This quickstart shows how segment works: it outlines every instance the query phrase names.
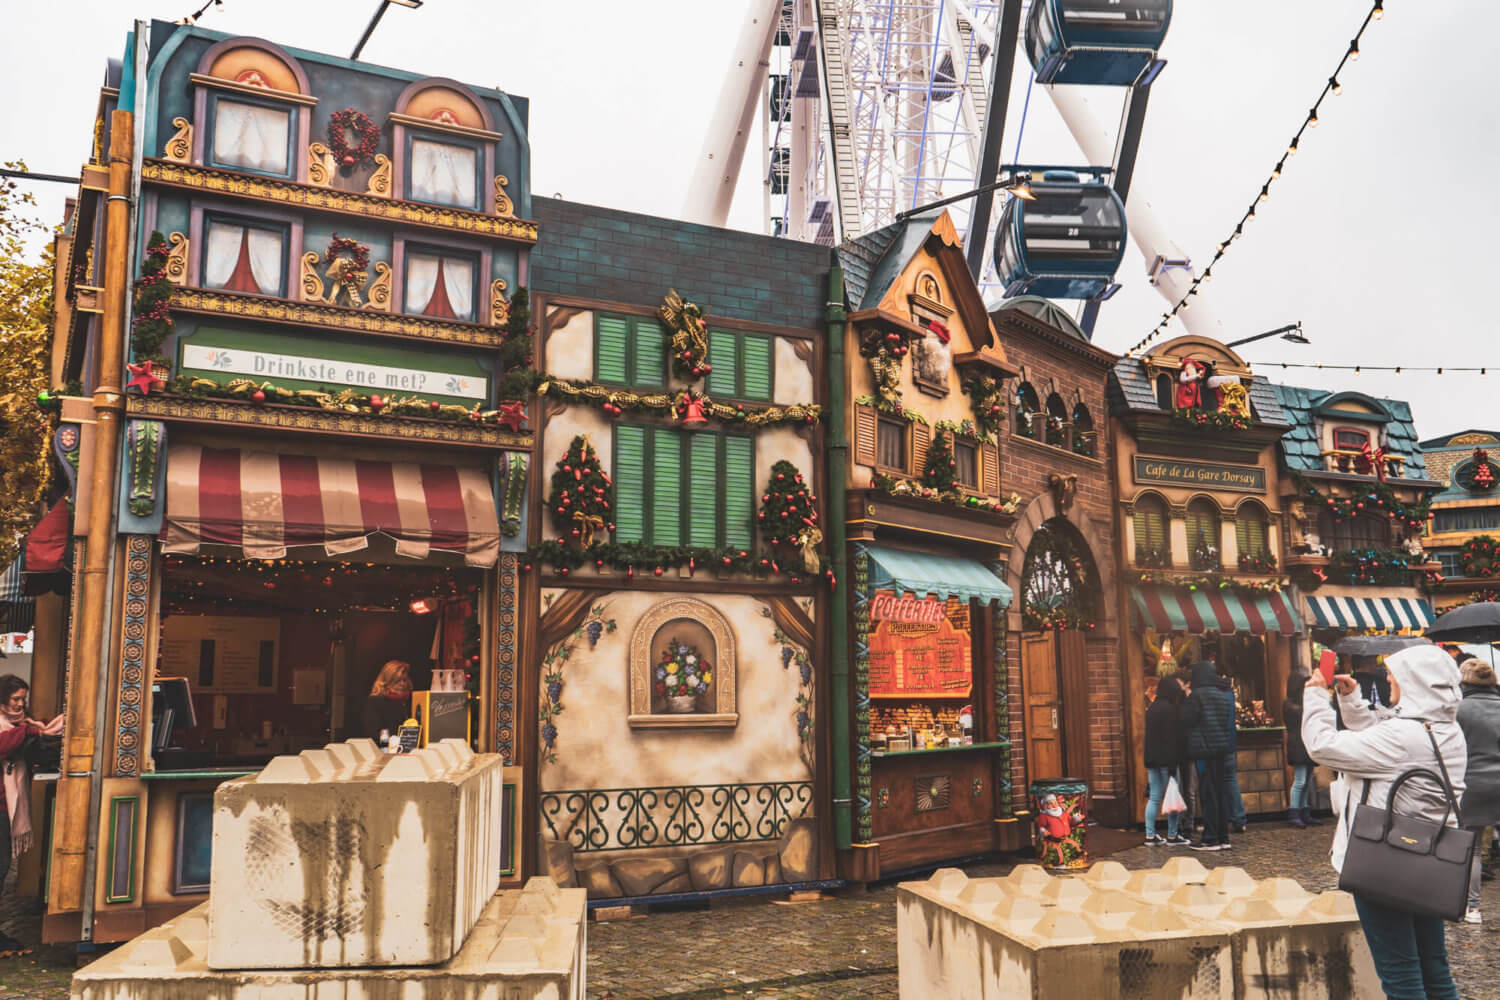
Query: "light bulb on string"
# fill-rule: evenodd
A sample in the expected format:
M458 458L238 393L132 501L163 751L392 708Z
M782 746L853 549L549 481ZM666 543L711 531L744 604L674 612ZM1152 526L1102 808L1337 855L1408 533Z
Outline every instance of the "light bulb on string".
M1307 124L1311 127L1316 127L1319 121L1316 108L1310 110L1308 119L1307 120Z
M1343 92L1342 86L1336 77L1331 77L1329 81L1329 85L1332 92L1335 96L1341 96Z
M1257 201L1263 202L1269 198L1269 184L1263 185Z
M1383 4L1382 0L1375 0L1374 6L1370 16L1374 20L1382 20L1384 16Z
M1279 179L1283 169L1285 160L1279 160L1273 170L1272 176Z
M1299 143L1299 137L1294 137L1289 144L1287 152L1288 155L1294 155L1297 151Z
M1360 51L1357 38L1350 41L1350 46L1348 52L1348 58L1352 61L1358 61L1360 55Z

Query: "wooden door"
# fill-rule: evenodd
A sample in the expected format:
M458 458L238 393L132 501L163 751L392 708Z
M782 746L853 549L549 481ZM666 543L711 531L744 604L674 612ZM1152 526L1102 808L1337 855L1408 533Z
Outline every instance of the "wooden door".
M1063 742L1067 776L1091 782L1089 716L1089 693L1086 643L1082 632L1076 629L1062 631L1057 637L1058 655L1058 672L1061 690Z
M1023 635L1021 639L1021 659L1025 713L1026 769L1028 780L1065 777L1062 735L1062 706L1059 694L1056 635L1048 632L1038 635Z

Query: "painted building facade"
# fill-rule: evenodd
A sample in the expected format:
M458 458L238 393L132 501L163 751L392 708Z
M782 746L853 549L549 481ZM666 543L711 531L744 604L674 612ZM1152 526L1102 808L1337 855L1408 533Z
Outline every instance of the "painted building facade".
M545 238L533 253L532 287L539 326L537 462L529 536L539 590L521 612L537 624L520 701L528 710L523 729L535 789L525 821L538 870L605 900L815 884L831 876L825 631L832 577L823 540L828 518L822 413L826 366L824 334L830 263L826 248L553 200L536 203Z
M1437 578L1428 582L1436 612L1440 613L1466 603L1495 600L1500 594L1495 577L1500 574L1500 541L1500 500L1494 495L1500 471L1492 452L1500 458L1500 432L1471 429L1422 441L1420 445L1429 477L1444 486L1433 498L1431 515L1422 541L1430 558L1438 563Z
M58 255L54 380L65 392L56 451L78 476L73 494L74 586L59 660L68 697L63 769L48 802L46 939L121 941L200 902L207 894L213 788L280 755L394 728L415 712L426 736L467 735L477 748L514 755L521 505L530 457L526 384L511 377L530 360L524 288L537 228L530 215L527 103L522 97L185 26L139 22L102 92L93 152ZM506 878L521 878L512 830ZM520 770L510 770L508 795L520 796Z
M1126 682L1123 712L1131 735L1132 821L1144 816L1144 716L1159 680L1212 656L1234 685L1238 707L1237 756L1241 794L1248 813L1284 810L1286 784L1281 706L1304 627L1283 568L1287 557L1281 531L1284 515L1277 442L1290 424L1274 389L1232 350L1213 340L1189 336L1163 343L1141 358L1121 358L1114 367L1110 387L1117 499L1115 540L1123 574L1115 597L1121 618L1131 623L1120 635Z

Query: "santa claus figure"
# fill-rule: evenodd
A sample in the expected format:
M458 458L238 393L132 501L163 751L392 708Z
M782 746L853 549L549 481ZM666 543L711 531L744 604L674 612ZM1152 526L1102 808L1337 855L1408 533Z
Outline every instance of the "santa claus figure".
M1207 366L1191 358L1184 358L1181 364L1176 392L1175 405L1178 410L1188 410L1200 408L1202 404L1202 381L1207 371Z
M1073 834L1075 826L1084 823L1084 817L1080 811L1067 811L1056 793L1047 793L1042 799L1036 820L1042 843L1041 859L1044 865L1059 867L1065 866L1063 845Z

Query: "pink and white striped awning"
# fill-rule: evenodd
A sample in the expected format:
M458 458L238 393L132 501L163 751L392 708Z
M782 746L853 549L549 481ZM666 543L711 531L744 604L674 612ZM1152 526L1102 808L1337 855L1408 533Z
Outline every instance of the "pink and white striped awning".
M392 537L398 555L423 560L436 551L458 554L469 566L490 567L497 561L500 535L496 507L488 478L481 470L454 466L380 462L175 445L169 448L164 552L193 555L204 545L233 546L255 560L285 558L288 548L320 545L329 556L364 550L371 535L381 533Z

